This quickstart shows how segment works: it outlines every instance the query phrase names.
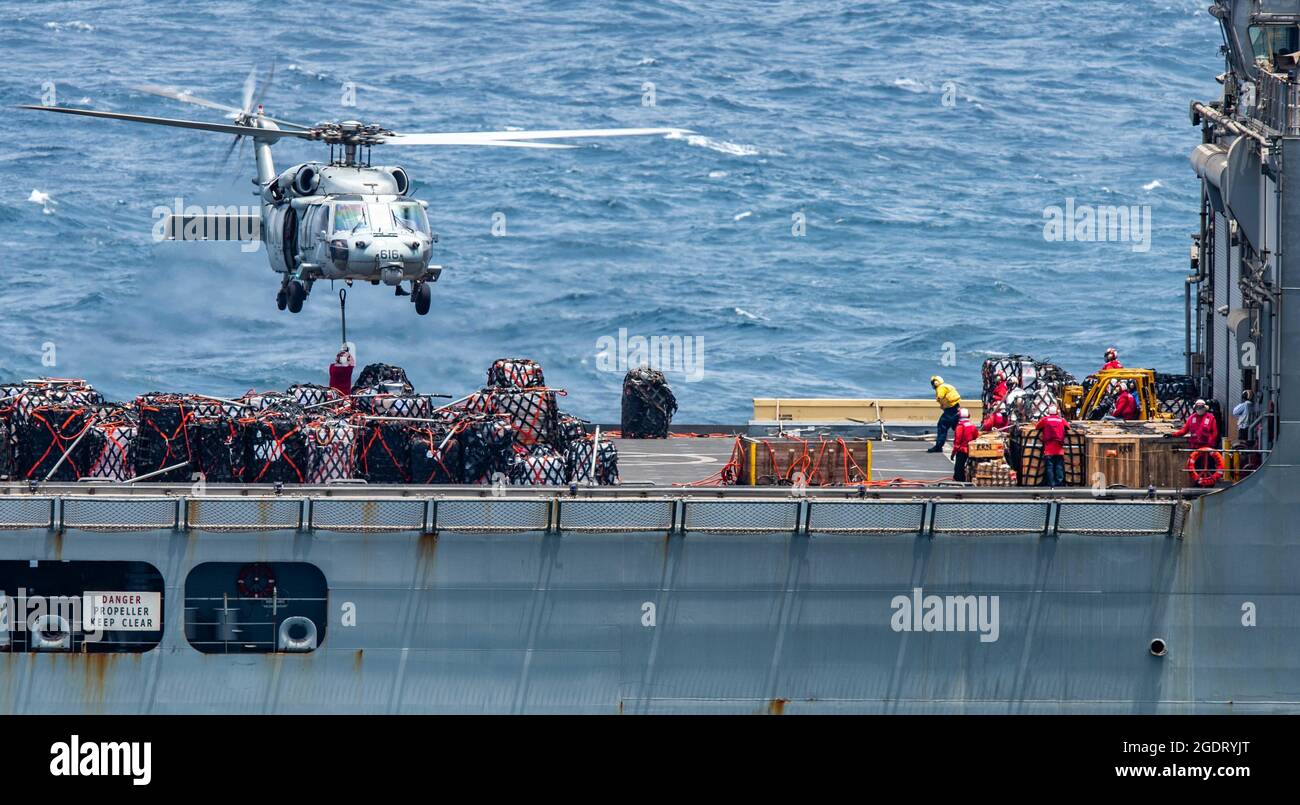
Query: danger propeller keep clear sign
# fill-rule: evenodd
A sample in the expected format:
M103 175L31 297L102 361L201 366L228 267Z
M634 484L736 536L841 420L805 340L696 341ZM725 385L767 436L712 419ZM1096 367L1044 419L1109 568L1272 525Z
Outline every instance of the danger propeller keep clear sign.
M83 609L87 631L159 631L161 622L161 593L137 591L86 591L83 595Z

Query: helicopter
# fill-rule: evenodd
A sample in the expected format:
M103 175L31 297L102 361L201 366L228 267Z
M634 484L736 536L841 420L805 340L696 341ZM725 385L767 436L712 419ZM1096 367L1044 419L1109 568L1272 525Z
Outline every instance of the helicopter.
M400 133L375 124L352 120L306 125L267 115L261 102L267 84L255 98L255 75L249 73L240 107L214 102L174 88L152 85L135 86L135 90L223 112L234 122L216 123L57 106L19 105L23 109L175 127L235 135L225 158L247 138L253 143L260 210L260 230L271 269L282 275L276 302L278 309L299 313L315 282L322 280L362 281L394 287L396 296L409 296L418 315L426 315L431 308L432 288L443 268L432 263L433 246L439 239L428 224L427 202L412 197L412 179L402 167L371 165L371 149L377 145L414 146L470 146L561 149L577 146L546 141L583 138L691 134L689 130L677 128L616 128L420 133ZM329 162L305 162L277 173L270 148L285 138L327 143L330 150ZM234 232L236 220L217 221L216 231ZM173 233L185 223L182 216L172 216L168 223ZM243 239L220 236L208 239Z

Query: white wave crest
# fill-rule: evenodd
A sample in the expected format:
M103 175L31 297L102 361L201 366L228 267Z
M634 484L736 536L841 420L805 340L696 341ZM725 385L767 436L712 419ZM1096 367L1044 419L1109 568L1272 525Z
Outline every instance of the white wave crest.
M685 135L675 132L665 136L669 139L684 139L689 145L706 148L715 151L736 156L753 156L762 153L758 147L750 145L739 144L695 134Z

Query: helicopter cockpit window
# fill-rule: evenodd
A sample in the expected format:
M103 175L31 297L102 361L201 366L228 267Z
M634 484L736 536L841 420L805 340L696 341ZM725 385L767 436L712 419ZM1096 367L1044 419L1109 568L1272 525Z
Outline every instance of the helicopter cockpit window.
M351 231L357 228L366 226L365 204L357 202L342 202L334 204L334 231Z
M426 213L422 206L416 203L407 202L391 204L391 207L395 221L397 224L428 235L430 230Z
M1257 62L1272 70L1283 70L1290 66L1281 57L1300 51L1300 25L1271 25L1269 26L1250 26L1249 31L1252 48Z

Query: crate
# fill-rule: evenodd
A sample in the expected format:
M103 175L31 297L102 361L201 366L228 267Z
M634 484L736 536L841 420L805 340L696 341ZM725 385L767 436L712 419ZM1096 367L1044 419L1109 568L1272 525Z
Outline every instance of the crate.
M1154 433L1091 433L1086 436L1087 454L1087 465L1091 474L1101 473L1103 478L1099 480L1108 487L1144 488L1150 486L1161 488L1181 488L1191 485L1185 467L1189 442L1184 438L1164 439Z
M1043 445L1038 429L1032 424L1022 424L1012 429L1008 452L1011 458L1008 463L1017 470L1019 486L1037 486L1043 484L1046 464L1043 453ZM1084 486L1087 475L1085 434L1072 424L1066 434L1064 449L1065 486Z
M1006 436L1001 433L988 433L982 435L968 445L968 454L971 459L999 459L1004 456L1006 447Z
M761 438L743 437L744 461L741 483L750 486L791 485L800 479L808 486L828 486L863 483L870 480L871 454L871 440L857 438L804 440L795 438Z

